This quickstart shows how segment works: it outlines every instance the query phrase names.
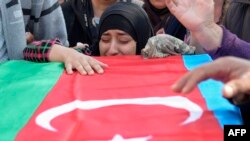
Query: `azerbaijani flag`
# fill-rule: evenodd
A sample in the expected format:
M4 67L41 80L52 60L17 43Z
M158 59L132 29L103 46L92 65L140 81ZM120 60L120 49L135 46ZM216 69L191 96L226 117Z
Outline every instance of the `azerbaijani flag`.
M202 64L212 61L208 55L195 55L191 56L176 56L160 59L143 59L139 56L101 57L98 59L110 65L101 76L97 74L90 76L83 76L76 72L72 75L68 75L64 72L63 65L59 63L35 63L23 61L10 61L0 65L0 141L9 141L13 140L22 141L202 141L223 141L223 125L228 124L242 124L240 113L238 108L230 104L227 100L222 97L221 92L222 84L213 80L209 80L202 83L191 93L185 95L172 92L170 86L181 76L189 70Z

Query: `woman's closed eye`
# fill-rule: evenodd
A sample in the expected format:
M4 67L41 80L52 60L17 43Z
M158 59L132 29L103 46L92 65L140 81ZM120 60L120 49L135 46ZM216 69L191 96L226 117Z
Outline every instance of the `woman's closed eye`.
M130 42L131 40L132 42L132 38L131 38L127 36L124 36L119 38L119 42L122 44L126 44Z
M109 42L111 38L109 36L105 35L104 35L102 36L101 37L101 41L105 43L108 43Z

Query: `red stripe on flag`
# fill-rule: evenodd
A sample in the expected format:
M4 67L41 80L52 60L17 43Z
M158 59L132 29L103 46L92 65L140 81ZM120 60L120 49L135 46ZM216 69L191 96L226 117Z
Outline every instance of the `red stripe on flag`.
M85 141L90 140L95 141L106 140L117 140L139 138L142 140L164 141L168 140L177 141L198 141L202 140L207 141L219 141L223 140L223 131L220 127L212 112L208 110L204 100L197 88L190 95L180 95L171 91L170 87L173 82L187 71L183 64L181 56L176 56L163 59L156 59L148 60L142 59L138 56L134 57L110 57L98 58L109 65L104 75L85 76L75 73L72 75L63 74L52 90L47 96L28 123L19 133L16 139L18 141L26 141L30 140L43 141ZM203 114L199 119L184 125L182 123L186 120L190 113L186 110L179 108L175 108L172 106L165 106L161 104L132 104L122 104L124 99L131 101L137 98L143 100L158 97L167 99L178 96L185 98L201 107ZM78 107L68 113L61 114L50 121L51 129L41 126L36 123L37 117L46 112L52 108L59 107L65 104L68 104L76 100L80 100L71 105ZM91 104L100 105L106 100L117 100L117 104L106 106L102 106L99 108L81 109L79 106L86 104L85 107L91 106ZM173 103L180 104L182 101ZM51 116L57 112L52 112Z

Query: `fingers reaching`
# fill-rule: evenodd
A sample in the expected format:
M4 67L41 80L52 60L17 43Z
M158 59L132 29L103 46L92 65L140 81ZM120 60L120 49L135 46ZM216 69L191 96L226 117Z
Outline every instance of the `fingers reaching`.
M206 64L198 68L197 68L186 74L177 81L172 87L172 88L175 92L188 93L192 91L198 83L204 80L211 78L219 80L218 79L218 78L223 80L225 76L226 77L227 77L227 73L221 73L225 71L225 67L224 69L223 65L219 65L220 63L218 60L216 63L212 63Z

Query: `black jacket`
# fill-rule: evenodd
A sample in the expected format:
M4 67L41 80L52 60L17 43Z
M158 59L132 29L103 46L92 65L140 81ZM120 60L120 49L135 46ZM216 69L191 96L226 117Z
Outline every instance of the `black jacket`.
M92 20L94 16L92 6L92 4L90 0L72 0L67 2L66 2L61 5L65 19L68 37L69 42L70 46L71 47L75 46L77 42L87 43L90 47L90 50L94 48L91 46L95 46L97 43L97 34L98 28L93 25Z
M169 8L158 9L153 6L150 2L149 0L143 0L144 2L143 8L146 12L148 15L154 30L155 35L159 29L164 28L165 33L173 36L182 40L184 40L184 39L186 32L186 28L172 15L168 9ZM165 17L163 19L159 18L161 17Z

